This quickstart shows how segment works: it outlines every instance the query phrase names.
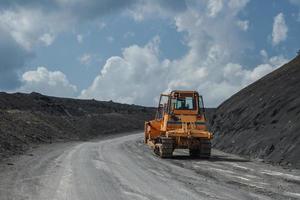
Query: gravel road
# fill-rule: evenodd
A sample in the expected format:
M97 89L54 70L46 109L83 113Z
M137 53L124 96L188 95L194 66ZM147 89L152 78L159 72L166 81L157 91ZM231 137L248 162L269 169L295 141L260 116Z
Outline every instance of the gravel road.
M170 199L174 200L199 199L300 199L300 170L289 170L255 161L249 161L237 156L213 150L211 159L207 160L195 159L190 159L186 150L176 151L173 159L161 159L155 156L149 148L142 143L142 133L137 134L125 134L88 142L61 143L42 146L33 150L25 155L13 158L0 164L0 200L11 200L37 199L46 200L75 200L140 199Z

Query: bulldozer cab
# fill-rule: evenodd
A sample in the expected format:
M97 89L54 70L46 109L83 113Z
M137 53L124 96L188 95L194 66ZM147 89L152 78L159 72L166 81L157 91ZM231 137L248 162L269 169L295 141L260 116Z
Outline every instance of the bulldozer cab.
M200 115L204 117L205 119L205 116L203 100L202 96L199 95L198 92L192 91L173 91L169 94L171 95L161 94L157 111L156 115L156 119L162 119L165 114L174 115Z

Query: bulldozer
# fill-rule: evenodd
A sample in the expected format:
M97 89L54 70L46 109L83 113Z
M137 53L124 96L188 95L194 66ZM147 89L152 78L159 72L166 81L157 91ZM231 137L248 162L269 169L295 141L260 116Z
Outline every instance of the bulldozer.
M213 134L208 131L203 100L202 96L196 91L186 91L176 90L168 94L161 94L160 97L156 113L155 119L145 122L144 133L144 142L150 146L153 149L154 153L162 158L171 158L175 149L188 149L191 157L209 158L211 154L211 139L213 138Z

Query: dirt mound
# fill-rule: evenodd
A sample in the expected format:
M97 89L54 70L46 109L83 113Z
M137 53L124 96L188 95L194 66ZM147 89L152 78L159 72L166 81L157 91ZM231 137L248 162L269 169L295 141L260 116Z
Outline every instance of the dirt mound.
M214 146L220 149L228 152L246 155L256 158L261 158L269 162L276 164L287 165L296 168L300 168L300 74L300 55L290 62L247 87L234 95L218 107L214 116L211 122L212 130L215 133Z
M49 143L60 141L77 140L85 140L105 134L143 129L144 121L153 118L155 109L141 106L131 105L109 102L90 100L78 100L72 99L51 97L42 95L37 93L25 94L20 93L10 94L0 92L0 158L6 157L13 154L21 153L29 148L32 144Z

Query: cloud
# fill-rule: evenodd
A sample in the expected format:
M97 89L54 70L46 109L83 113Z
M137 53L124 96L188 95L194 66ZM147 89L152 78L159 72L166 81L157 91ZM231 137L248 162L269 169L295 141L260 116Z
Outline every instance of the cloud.
M4 11L0 11L0 26L12 36L16 42L26 49L29 50L31 49L34 37L39 38L39 35L34 35L34 29L37 29L34 27L34 23L31 22L35 20L34 14L23 10L14 11L6 10Z
M43 11L38 9L23 7L19 7L12 9L0 10L0 26L12 36L12 38L24 48L28 51L32 51L35 46L41 44L46 45L50 45L54 40L55 34L65 30L67 28L64 23L70 22L67 18L64 13L43 13Z
M93 19L109 14L128 8L137 1L135 0L113 0L115 1L107 0L100 0L102 1L94 0L85 1L79 0L56 0L54 4L59 8L62 10L67 11L74 17L75 17L80 20L88 20Z
M81 44L83 41L83 36L81 34L77 34L76 37L78 43Z
M19 79L18 76L18 70L25 64L26 60L29 60L32 56L33 55L24 48L17 42L15 40L10 34L10 33L3 29L0 24L0 61L1 59L0 68L0 90L9 90L13 89L17 87L21 84Z
M267 54L266 50L262 49L260 52L260 54L264 59L268 58L268 52Z
M45 46L50 46L53 42L55 38L54 36L48 33L46 33L42 35L39 39L39 40L43 42Z
M287 27L283 13L279 13L274 19L273 27L272 38L272 43L273 45L277 45L281 42L285 40L286 40L288 31L288 27Z
M139 22L144 20L146 18L151 18L156 17L163 18L167 18L171 15L172 15L186 11L187 7L187 4L185 0L163 0L165 1L157 0L150 0L152 1L144 0L137 0L133 6L128 8L128 13L134 20Z
M237 23L237 25L241 30L246 31L248 30L249 26L249 21L247 20L241 21L243 20L238 20Z
M113 38L115 37L109 36L105 38L107 39L106 40L110 43L114 42L115 39Z
M113 0L115 1L107 0L90 0L86 1L82 0L25 0L27 1L21 0L0 0L0 8L7 9L13 8L14 9L19 7L28 8L34 8L34 10L43 10L44 14L55 13L59 13L63 12L68 15L73 17L77 20L88 20L93 19L109 14L116 12L129 7L138 0Z
M102 22L101 21L98 25L98 28L101 30L105 28L107 26L106 23Z
M30 71L25 72L22 76L22 85L18 90L18 91L25 92L37 92L53 96L66 97L75 97L77 93L77 89L75 85L71 84L68 80L65 74L59 71L49 71L47 68L43 67L38 67L36 70Z
M90 64L91 61L93 56L90 54L86 53L82 55L79 59L80 63L84 65L86 65Z
M170 62L167 60L160 61L158 57L158 50L159 38L156 37L143 47L133 45L123 50L122 57L115 56L108 59L102 69L100 73L94 80L91 86L81 92L80 98L94 98L104 100L109 100L113 99L114 101L130 103L144 104L151 105L153 102L153 95L160 93L162 88L166 87L167 83L168 73L167 73Z
M126 40L126 38L134 37L135 35L135 33L131 31L126 32L123 36Z
M257 80L281 66L287 62L288 60L286 59L282 56L276 56L269 58L262 64L257 65L257 66L252 69L247 69L243 68L240 64L228 63L225 67L223 71L224 73L224 79L230 82L230 81L234 81L242 85L240 86L244 87Z
M207 7L208 11L208 15L211 17L214 17L222 10L223 6L223 1L221 0L209 0L208 3Z

